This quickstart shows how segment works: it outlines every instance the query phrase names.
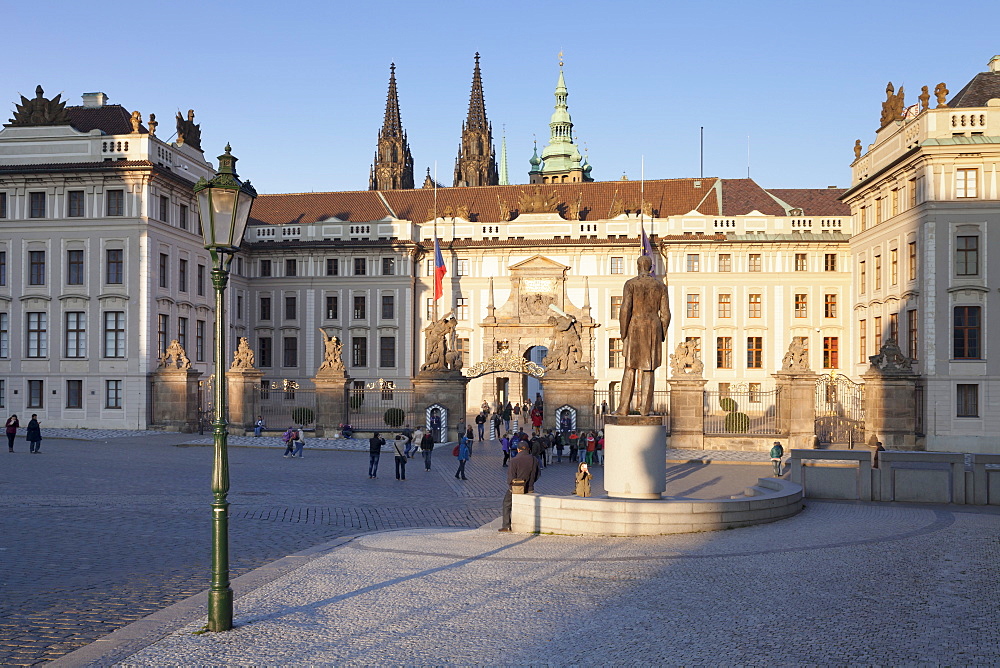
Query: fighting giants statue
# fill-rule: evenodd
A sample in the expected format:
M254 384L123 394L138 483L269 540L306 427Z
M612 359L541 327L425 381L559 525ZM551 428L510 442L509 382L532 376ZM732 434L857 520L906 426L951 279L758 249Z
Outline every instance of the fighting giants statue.
M637 408L639 415L648 416L652 407L654 388L654 372L662 363L662 347L671 318L667 288L660 280L651 276L652 261L647 255L637 259L638 275L625 283L620 314L620 333L623 340L625 353L625 368L619 405L615 413L619 415L628 415L637 376L641 373L642 396Z
M457 350L456 331L457 319L450 313L424 328L426 347L425 362L421 367L421 371L457 371L461 369L462 365L461 351Z

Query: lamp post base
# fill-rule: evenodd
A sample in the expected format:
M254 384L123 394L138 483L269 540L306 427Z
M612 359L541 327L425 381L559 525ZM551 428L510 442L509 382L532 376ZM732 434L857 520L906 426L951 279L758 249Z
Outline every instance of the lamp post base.
M233 590L228 588L221 591L210 590L208 596L208 630L212 632L230 631L233 627Z

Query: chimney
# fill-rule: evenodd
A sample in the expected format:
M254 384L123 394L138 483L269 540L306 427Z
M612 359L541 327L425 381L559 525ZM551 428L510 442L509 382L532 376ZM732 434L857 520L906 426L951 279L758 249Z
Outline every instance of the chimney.
M108 101L108 96L102 92L91 92L82 94L83 106L86 107L103 107Z
M1000 55L995 55L988 63L989 70L994 73L1000 73Z

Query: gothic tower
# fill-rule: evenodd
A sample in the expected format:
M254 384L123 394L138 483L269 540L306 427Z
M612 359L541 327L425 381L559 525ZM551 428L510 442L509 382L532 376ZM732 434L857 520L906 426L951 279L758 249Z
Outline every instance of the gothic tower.
M491 125L487 122L479 62L480 56L478 51L475 55L475 64L467 120L463 123L462 136L455 167L454 186L474 186L497 185L499 180L495 155L493 147Z
M583 157L573 140L573 123L569 114L567 101L568 93L562 68L563 64L560 53L560 70L555 93L556 102L555 110L550 119L550 142L543 150L540 161L537 155L537 150L531 160L532 168L529 172L529 183L562 183L588 181L593 180L590 173L592 168Z
M379 132L378 143L373 165L370 172L370 190L414 189L413 161L405 133L402 127L394 72L395 68L394 62L390 67L390 76L384 122Z

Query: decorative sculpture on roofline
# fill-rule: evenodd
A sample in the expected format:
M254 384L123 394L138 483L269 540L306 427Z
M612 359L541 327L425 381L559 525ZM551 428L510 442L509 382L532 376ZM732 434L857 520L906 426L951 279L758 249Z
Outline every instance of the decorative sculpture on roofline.
M518 209L518 214L539 213L554 213L558 211L559 199L555 192L543 193L540 186L536 186L534 189L522 193L519 200Z
M328 335L324 329L320 328L324 343L324 360L318 370L321 371L337 371L344 372L345 366L342 357L342 344L339 338L335 336Z
M177 339L172 339L166 350L160 358L159 368L187 370L191 368L191 363L184 349Z
M156 117L154 113L149 113L149 119L147 125L150 136L155 136L157 124Z
M13 117L9 122L9 126L38 126L69 125L70 121L65 107L66 103L61 100L61 94L56 95L52 100L46 99L42 88L39 84L36 88L36 97L30 100L21 95L21 104L16 104L16 110Z
M903 118L905 106L904 97L904 89L901 85L897 94L894 91L893 83L889 82L886 88L886 93L887 99L882 104L882 111L880 119L880 129L895 121Z
M944 83L942 82L935 87L934 93L936 97L937 104L936 108L945 108L948 106L946 101L949 91Z
M254 351L250 348L248 339L245 337L240 337L236 351L234 351L234 358L229 370L250 370L254 369Z
M180 112L177 113L176 118L177 144L182 145L188 145L197 150L202 151L200 125L194 123L195 113L193 109L189 109L187 115L187 120L183 118Z

